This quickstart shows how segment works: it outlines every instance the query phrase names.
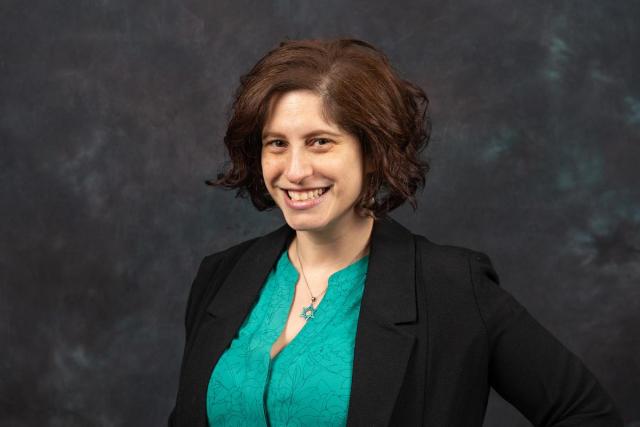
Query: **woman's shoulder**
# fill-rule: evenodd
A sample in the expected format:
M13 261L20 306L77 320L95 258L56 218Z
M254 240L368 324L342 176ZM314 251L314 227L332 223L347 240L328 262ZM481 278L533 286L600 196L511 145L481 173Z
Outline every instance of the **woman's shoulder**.
M263 234L255 235L251 238L245 239L227 246L220 250L204 257L203 263L212 264L217 264L220 260L224 259L228 261L235 261L245 252L257 242L262 240L262 246L261 250L264 250L264 246L269 247L273 244L278 243L288 234L290 234L290 228L285 224Z
M192 283L188 298L185 322L187 329L187 339L189 336L195 313L201 308L203 301L207 300L206 295L211 292L215 292L217 288L216 283L220 284L220 280L212 281L213 277L223 278L229 273L242 253L256 241L260 237L255 237L229 246L223 249L205 256L201 261L195 277Z
M434 243L425 237L416 235L415 241L424 283L428 283L429 293L432 303L432 309L437 310L443 307L450 312L468 312L468 307L475 306L486 331L491 337L505 325L527 310L512 296L510 292L501 286L500 279L488 255L481 251L467 247L447 244Z
M204 266L210 265L214 265L219 263L223 260L230 260L232 261L236 259L250 247L254 242L260 238L260 236L258 236L235 243L224 248L216 252L208 254L203 258L202 263Z
M421 235L415 235L417 267L421 270L421 275L430 285L432 293L446 296L457 295L462 299L470 301L474 300L478 304L481 311L492 311L492 306L510 297L501 285L499 276L495 269L489 256L480 250L463 246L436 243Z
M416 249L423 261L427 259L430 264L438 266L458 267L463 266L468 267L469 263L474 264L478 263L492 265L490 258L485 252L474 248L451 244L437 243L422 235L413 233L416 244Z

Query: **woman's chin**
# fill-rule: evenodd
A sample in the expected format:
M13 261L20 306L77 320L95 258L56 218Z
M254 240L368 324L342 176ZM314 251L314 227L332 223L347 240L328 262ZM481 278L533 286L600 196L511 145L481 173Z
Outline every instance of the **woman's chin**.
M314 220L308 220L297 218L289 218L285 216L285 219L288 225L293 229L297 231L317 231L322 229L326 225L322 222Z
M320 231L327 225L325 219L320 217L316 215L307 215L296 212L287 212L283 214L284 218L288 225L293 229L297 231Z

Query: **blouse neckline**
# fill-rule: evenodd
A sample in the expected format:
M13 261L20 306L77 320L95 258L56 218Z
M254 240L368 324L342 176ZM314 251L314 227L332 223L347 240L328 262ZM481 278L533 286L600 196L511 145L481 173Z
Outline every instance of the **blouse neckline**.
M369 253L343 268L331 274L328 279L328 284L335 283L355 282L355 281L368 273L367 272ZM294 281L294 284L297 283L300 274L289 258L288 250L285 250L280 258L278 266L284 276L286 281Z

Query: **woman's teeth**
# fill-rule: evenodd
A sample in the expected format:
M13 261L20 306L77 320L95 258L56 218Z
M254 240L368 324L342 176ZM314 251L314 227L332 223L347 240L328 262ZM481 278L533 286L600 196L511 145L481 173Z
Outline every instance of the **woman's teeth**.
M302 192L296 191L292 191L288 190L287 192L289 196L292 200L301 201L305 200L314 199L321 196L328 188L314 189L316 190Z

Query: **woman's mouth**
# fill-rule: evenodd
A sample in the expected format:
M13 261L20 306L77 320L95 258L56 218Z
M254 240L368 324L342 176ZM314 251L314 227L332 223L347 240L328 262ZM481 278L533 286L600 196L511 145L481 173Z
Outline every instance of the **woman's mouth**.
M322 202L326 197L327 192L330 190L331 186L305 191L282 190L285 194L285 201L290 208L295 209L308 209L316 206Z

